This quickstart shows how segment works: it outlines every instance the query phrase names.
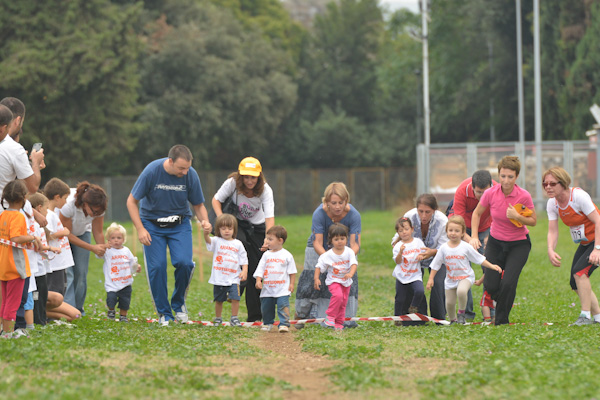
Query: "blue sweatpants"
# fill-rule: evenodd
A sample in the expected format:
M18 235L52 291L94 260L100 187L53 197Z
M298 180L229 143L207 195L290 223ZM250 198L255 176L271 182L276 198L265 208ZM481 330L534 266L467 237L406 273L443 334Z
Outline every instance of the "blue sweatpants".
M148 220L142 219L142 223L151 236L151 246L144 246L144 259L148 283L154 303L157 314L162 315L168 320L174 320L173 311L180 312L185 304L185 299L195 265L193 261L192 226L189 218L185 218L182 223L170 228L162 228L158 227ZM167 282L167 245L170 251L171 263L174 267L175 287L169 305Z

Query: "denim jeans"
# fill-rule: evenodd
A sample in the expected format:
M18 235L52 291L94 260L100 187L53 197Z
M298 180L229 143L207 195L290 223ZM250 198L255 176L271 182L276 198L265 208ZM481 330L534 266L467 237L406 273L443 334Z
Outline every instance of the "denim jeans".
M279 327L280 326L290 326L289 320L290 310L289 300L289 296L282 296L277 298L273 297L261 297L261 309L263 320L263 325L271 325L274 323L275 311L275 306L277 306L277 311L280 323Z
M67 277L67 287L64 298L64 301L78 309L83 315L84 311L84 307L87 291L87 278L89 263L90 251L72 244L71 245L71 249L74 261L74 267L66 269ZM86 231L85 233L77 237L87 243L91 243L91 233Z

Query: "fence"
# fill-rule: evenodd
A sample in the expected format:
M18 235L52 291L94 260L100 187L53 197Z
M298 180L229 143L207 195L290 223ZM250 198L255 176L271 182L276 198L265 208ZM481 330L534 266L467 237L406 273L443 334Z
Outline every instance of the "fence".
M271 170L265 171L268 182L274 190L276 215L290 215L311 214L320 202L326 185L334 181L341 181L346 184L350 192L352 204L360 211L389 209L404 200L415 198L416 170L412 168L357 168L355 169L331 169ZM72 188L80 181L84 179L100 185L107 191L109 202L105 220L110 221L126 221L130 219L126 206L126 200L138 176L127 176L123 177L93 177L64 179ZM210 208L210 201L223 182L231 171L213 171L205 172L199 171L207 207Z
M525 142L523 146L519 142L436 144L430 145L428 150L424 144L417 145L417 193L429 192L435 194L441 204L447 204L452 198L456 187L466 178L471 176L476 170L483 169L489 170L493 178L497 179L497 164L501 158L507 155L518 155L521 161L521 171L517 183L531 193L537 208L545 209L546 200L541 189L541 174L550 167L561 166L572 176L572 185L584 188L596 201L600 199L599 168L597 161L599 150L594 141L547 141L538 146L533 142Z

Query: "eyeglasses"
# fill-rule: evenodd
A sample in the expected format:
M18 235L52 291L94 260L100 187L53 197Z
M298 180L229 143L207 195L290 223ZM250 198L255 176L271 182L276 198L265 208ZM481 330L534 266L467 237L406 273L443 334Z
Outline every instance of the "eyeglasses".
M560 183L558 182L543 182L542 184L543 188L547 188L549 186L553 188L554 187Z
M92 208L92 206L88 203L86 203L88 207L91 212L91 216L99 216L103 214L104 210L100 209L96 209Z

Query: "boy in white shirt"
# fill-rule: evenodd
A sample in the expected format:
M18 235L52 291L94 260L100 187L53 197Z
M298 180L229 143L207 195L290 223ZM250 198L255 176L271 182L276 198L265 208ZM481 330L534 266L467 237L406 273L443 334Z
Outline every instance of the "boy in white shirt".
M137 263L137 259L128 248L124 246L126 239L126 230L123 226L113 222L106 230L106 237L107 241L110 246L106 251L102 257L96 256L97 258L104 259L103 269L105 278L105 289L107 293L107 299L106 301L108 309L107 315L109 319L115 320L116 314L115 308L118 302L120 314L119 322L129 322L127 315L130 306L133 280L132 271L141 272L141 266Z
M256 288L260 290L261 308L263 319L263 325L261 329L269 332L274 322L275 310L276 305L279 318L279 332L288 332L290 324L289 321L289 298L294 289L295 281L295 276L297 272L296 265L293 257L291 253L282 247L287 238L287 232L283 226L273 226L267 231L264 244L269 249L263 255L253 276L256 278Z
M232 304L232 309L230 322L231 326L242 327L241 323L238 317L239 303L241 298L239 283L247 279L248 269L248 260L247 253L241 241L236 239L238 226L237 220L233 215L225 213L216 218L214 230L216 236L210 237L211 226L207 221L203 221L204 236L207 249L213 253L213 263L209 283L214 285L213 293L215 304L215 318L213 323L216 327L222 324L222 317L223 303L230 300Z

